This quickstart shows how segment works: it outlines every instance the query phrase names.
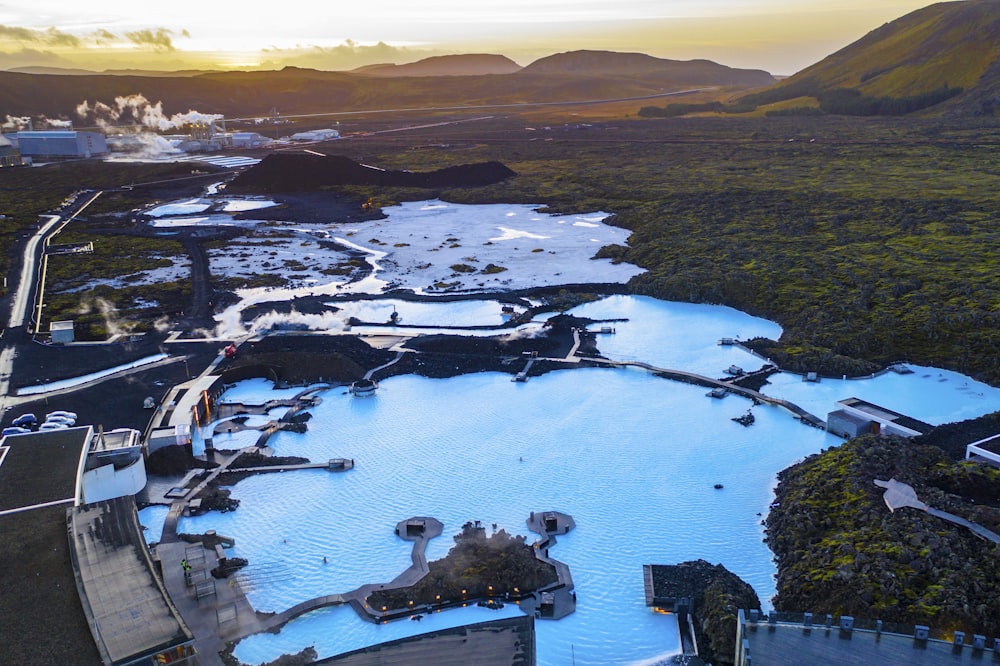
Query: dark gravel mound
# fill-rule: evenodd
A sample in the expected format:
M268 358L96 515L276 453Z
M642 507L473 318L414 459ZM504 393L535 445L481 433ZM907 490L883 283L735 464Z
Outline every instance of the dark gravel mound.
M517 174L498 161L454 166L428 172L417 172L382 170L360 164L346 157L277 153L268 156L257 165L243 173L227 186L229 192L254 192L258 193L314 191L325 187L343 185L384 186L426 188L484 186L500 182Z

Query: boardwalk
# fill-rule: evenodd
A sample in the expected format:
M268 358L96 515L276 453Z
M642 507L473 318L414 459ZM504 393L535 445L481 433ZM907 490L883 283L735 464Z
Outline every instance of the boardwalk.
M394 589L412 586L430 572L425 553L427 541L442 534L444 524L431 517L414 517L397 523L396 534L401 538L414 543L411 555L412 565L388 583L380 584L367 584L349 592L338 594L323 595L303 602L267 618L258 631L273 631L279 629L293 619L310 611L334 605L350 604L362 619L373 622L390 619L396 616L411 614L410 609L399 612L382 612L368 607L364 600L373 592L382 589ZM423 528L417 531L408 530L408 526L419 523Z
M532 512L526 523L530 530L541 535L542 539L534 544L536 558L553 566L557 574L557 582L536 591L530 598L538 598L538 602L534 606L535 616L549 619L559 619L574 612L576 607L576 594L569 566L562 562L549 557L549 549L557 544L556 534L565 534L575 527L575 521L571 516L557 512ZM522 601L521 606L527 613L532 606L526 601Z
M825 429L826 425L825 421L787 400L766 395L757 391L737 385L734 380L719 380L695 373L679 370L659 368L650 364L638 361L613 361L601 359L592 360L614 366L633 366L648 370L659 376L684 382L712 388L723 388L734 394L749 398L758 403L768 404L781 407L792 413L795 417L804 423L818 428Z

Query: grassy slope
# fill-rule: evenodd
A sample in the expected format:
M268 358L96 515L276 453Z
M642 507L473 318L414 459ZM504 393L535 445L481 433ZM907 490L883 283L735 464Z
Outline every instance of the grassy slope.
M857 41L771 88L772 97L781 98L783 90L789 97L800 96L803 85L811 85L821 91L839 88L854 88L869 97L906 98L928 93L949 86L968 90L988 82L990 65L1000 57L1000 4L994 0L971 0L964 2L938 3L911 13L877 29Z

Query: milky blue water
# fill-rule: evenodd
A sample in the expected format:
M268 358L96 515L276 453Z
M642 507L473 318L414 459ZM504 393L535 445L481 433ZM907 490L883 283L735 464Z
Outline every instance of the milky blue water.
M651 663L677 651L676 628L671 617L651 613L644 605L642 564L672 564L698 558L722 564L749 582L766 605L774 590L772 555L762 540L761 519L772 499L776 473L803 457L842 441L797 421L779 407L757 406L755 424L747 429L729 420L751 407L743 398L709 399L704 388L657 378L637 369L578 369L550 373L521 384L504 374L482 373L439 380L404 375L383 381L375 398L354 398L340 389L325 391L305 434L280 432L269 442L278 455L300 455L315 459L353 457L356 469L339 475L321 471L258 475L237 484L232 494L242 501L238 511L181 520L181 532L214 530L237 539L233 554L251 561L241 576L251 602L260 611L278 611L307 599L393 578L410 564L410 544L394 537L394 524L410 516L434 516L445 524L444 534L428 544L428 559L443 558L464 521L480 520L534 540L523 524L531 511L557 510L573 515L578 527L559 541L550 554L570 565L578 596L577 612L561 620L536 622L539 665ZM747 354L715 343L719 337L779 336L778 326L727 308L665 303L646 298L615 297L575 311L593 317L630 317L597 341L605 355L720 376L731 363L753 370L763 362ZM422 621L371 625L346 608L325 609L292 621L279 635L255 635L239 643L235 655L246 663L259 663L313 644L322 657L400 637L519 612L511 605L499 613L477 608L435 614ZM1000 391L936 370L921 369L912 375L810 385L786 376L768 390L775 395L809 397L820 417L835 408L833 401L857 395L892 408L895 396L909 394L907 415L934 421L947 409L964 412L971 392L977 393L976 414L1000 409ZM257 402L279 396L258 380L239 384L225 397Z

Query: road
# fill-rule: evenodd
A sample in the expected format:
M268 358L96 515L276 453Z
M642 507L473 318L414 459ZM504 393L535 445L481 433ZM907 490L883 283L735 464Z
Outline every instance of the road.
M353 116L373 114L423 112L460 111L500 109L512 109L559 106L576 106L650 100L696 93L716 89L715 87L705 87L700 88L658 93L648 95L620 98L567 101L513 103L494 104L429 107L412 107L381 109L374 109L291 115L281 115L282 119L296 119L322 117ZM256 118L248 117L246 118L227 118L228 121L252 121Z
M41 255L39 248L48 237L54 228L61 222L62 218L56 215L41 216L47 220L29 240L25 247L21 273L15 294L12 300L11 313L8 323L9 328L20 327L24 325L35 284L35 279L37 268Z
M0 339L2 346L0 350L0 415L6 412L8 405L7 397L9 392L17 345L31 342L24 327L28 324L29 313L34 307L36 295L40 310L42 297L41 292L42 284L39 275L39 266L44 256L44 248L50 237L59 231L98 198L103 193L98 191L77 208L75 212L67 218L56 215L41 216L44 221L38 230L26 243L24 251L21 271L11 303L11 309L7 328Z

